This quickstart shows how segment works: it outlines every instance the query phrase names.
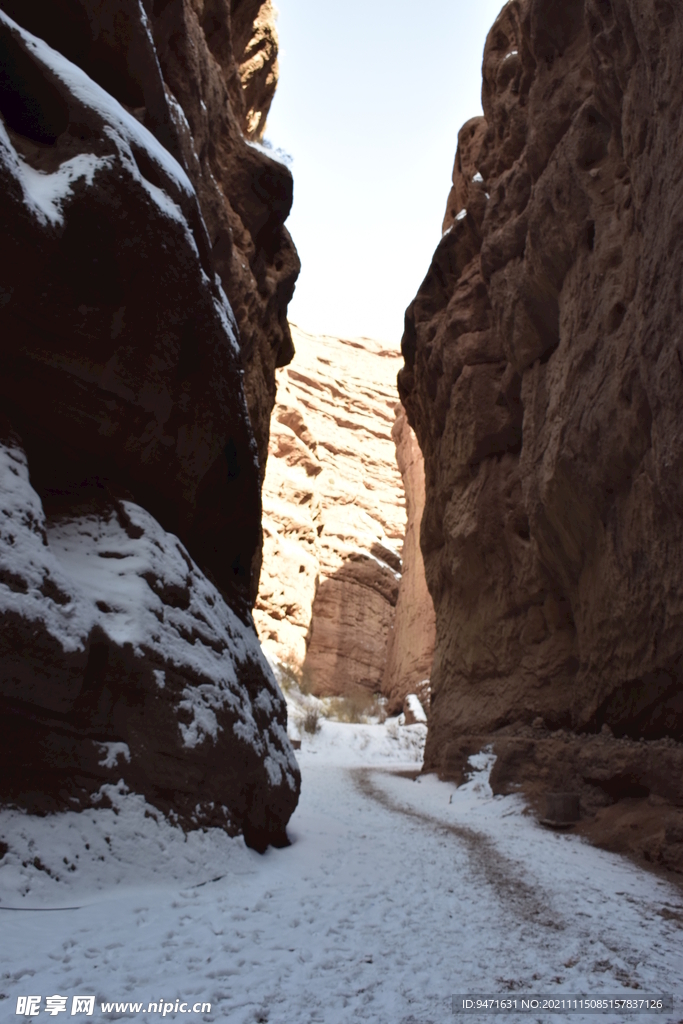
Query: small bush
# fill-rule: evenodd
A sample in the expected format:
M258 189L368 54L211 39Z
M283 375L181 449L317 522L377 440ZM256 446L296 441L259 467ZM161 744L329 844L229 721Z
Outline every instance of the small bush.
M310 695L313 691L313 682L310 670L290 661L285 662L281 661L279 666L280 684L281 688L286 692L296 689L301 693L305 695Z
M311 735L317 734L321 730L320 718L320 714L317 709L312 708L307 711L302 721L301 726L305 732Z
M366 722L370 719L379 719L382 723L386 718L385 703L380 695L374 694L361 687L357 687L353 690L342 696L329 699L327 717L337 721L352 724L361 724Z
M287 692L298 686L298 681L295 667L289 663L280 662L279 666L278 679L279 684L282 691Z

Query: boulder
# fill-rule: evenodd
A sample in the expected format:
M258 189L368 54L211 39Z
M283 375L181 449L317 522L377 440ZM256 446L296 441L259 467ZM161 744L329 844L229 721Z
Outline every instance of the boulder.
M103 783L122 780L185 827L219 826L234 834L241 832L257 848L286 842L285 825L296 804L299 774L286 737L287 709L253 631L228 607L218 589L205 578L178 539L165 531L148 512L131 502L93 498L79 515L45 517L39 497L30 485L26 457L15 439L0 446L0 492L3 498L0 535L0 721L3 797L35 813L101 802L96 792Z
M404 701L403 710L399 718L399 723L406 726L419 724L423 725L427 724L427 717L423 706L416 694L408 694Z

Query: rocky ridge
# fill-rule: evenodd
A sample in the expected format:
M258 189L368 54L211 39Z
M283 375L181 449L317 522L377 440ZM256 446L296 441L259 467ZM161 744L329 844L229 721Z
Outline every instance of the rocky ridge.
M681 447L683 416L679 298L683 256L680 230L683 13L670 0L510 0L486 40L483 68L483 118L472 119L461 131L442 238L424 283L406 315L400 392L425 457L427 504L421 535L427 578L436 609L437 635L426 767L458 777L469 753L492 741L499 758L493 781L501 789L523 783L531 795L569 790L580 794L588 832L600 840L683 870L683 746L683 657ZM634 829L634 800L643 813Z
M0 532L0 719L3 765L1 797L34 809L87 804L100 783L123 780L190 826L214 824L245 833L256 847L280 841L298 796L299 774L285 733L286 708L257 642L250 611L260 563L260 488L277 365L293 354L285 312L299 264L284 224L292 199L291 172L253 144L255 102L267 107L275 83L273 14L269 4L162 2L59 0L53 5L3 0L0 4L0 167L5 255L0 291L5 331L0 346L2 477Z
M280 370L264 493L264 559L260 590L254 616L265 649L289 665L302 669L307 683L317 695L348 695L358 691L387 694L399 709L410 687L430 674L424 659L401 675L393 670L386 685L387 648L405 580L400 554L406 526L405 498L396 458L396 408L395 375L401 362L398 354L369 339L347 340L330 337L315 337L293 327L297 355L292 365ZM403 449L410 449L409 429L401 415L400 440ZM412 452L413 463L420 463L421 457Z

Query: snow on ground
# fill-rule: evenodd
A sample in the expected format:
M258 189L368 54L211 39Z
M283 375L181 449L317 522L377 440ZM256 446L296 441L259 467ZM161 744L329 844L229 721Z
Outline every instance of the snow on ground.
M475 761L472 781L458 789L428 776L417 779L425 727L390 723L364 726L325 722L317 735L301 734L302 799L290 825L291 847L260 856L217 830L187 835L162 820L136 796L108 788L115 808L39 819L6 810L0 813L0 840L11 848L0 863L0 919L2 926L0 988L7 1019L16 1019L17 996L69 996L96 994L95 1020L157 1021L162 1014L146 1011L148 1002L173 1004L166 1020L268 1024L440 1024L451 1019L449 996L459 993L676 993L676 1012L656 1018L669 1023L683 1019L682 897L679 889L613 855L593 849L575 836L546 831L525 813L520 797L492 797L487 780L492 757L484 752ZM211 1003L211 1012L175 1014L176 1001ZM101 1010L104 1001L144 1003L143 1011ZM525 1020L593 1020L590 1016L546 1017L532 1013ZM629 1018L616 1013L602 1018L615 1024Z

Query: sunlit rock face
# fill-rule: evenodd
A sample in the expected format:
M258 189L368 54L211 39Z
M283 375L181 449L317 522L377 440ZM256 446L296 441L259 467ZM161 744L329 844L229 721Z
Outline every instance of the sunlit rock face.
M271 444L264 491L264 556L260 590L254 616L264 647L279 659L303 669L307 684L320 694L346 694L361 689L371 694L381 692L390 629L393 623L401 578L401 550L405 529L405 501L392 433L397 403L395 380L400 354L371 339L345 340L332 337L313 337L293 327L296 355L292 365L279 371L278 394L271 431Z
M238 50L233 52L231 12L226 4L104 2L61 0L52 5L1 0L0 162L4 258L0 285L3 484L0 490L0 693L3 739L3 795L32 806L87 803L98 778L124 780L191 825L221 823L232 831L245 830L255 845L284 840L284 828L297 800L299 776L285 733L285 706L257 644L250 611L260 559L260 488L277 365L293 352L285 312L299 265L284 224L292 199L291 173L245 139L258 97L267 107L275 82L272 48L259 65L251 39L269 36L262 25L250 35L243 22Z
M402 553L402 574L394 620L389 637L382 687L382 692L388 699L389 714L402 709L406 695L417 694L425 700L425 685L430 681L435 641L435 619L433 603L427 587L420 543L420 530L425 504L425 485L423 457L414 433L408 423L405 412L400 406L392 432L396 446L397 461L402 478L406 503L406 530Z
M425 457L427 497L421 542L438 623L427 766L457 773L465 748L488 736L509 737L498 745L505 784L533 777L541 788L577 789L589 804L668 791L667 770L645 770L629 745L595 750L599 765L582 764L572 743L538 753L554 729L593 734L606 725L619 737L683 739L683 577L681 328L679 305L683 242L681 218L683 15L671 0L513 0L504 7L487 40L483 69L483 115L461 129L442 242L406 318L400 391Z

